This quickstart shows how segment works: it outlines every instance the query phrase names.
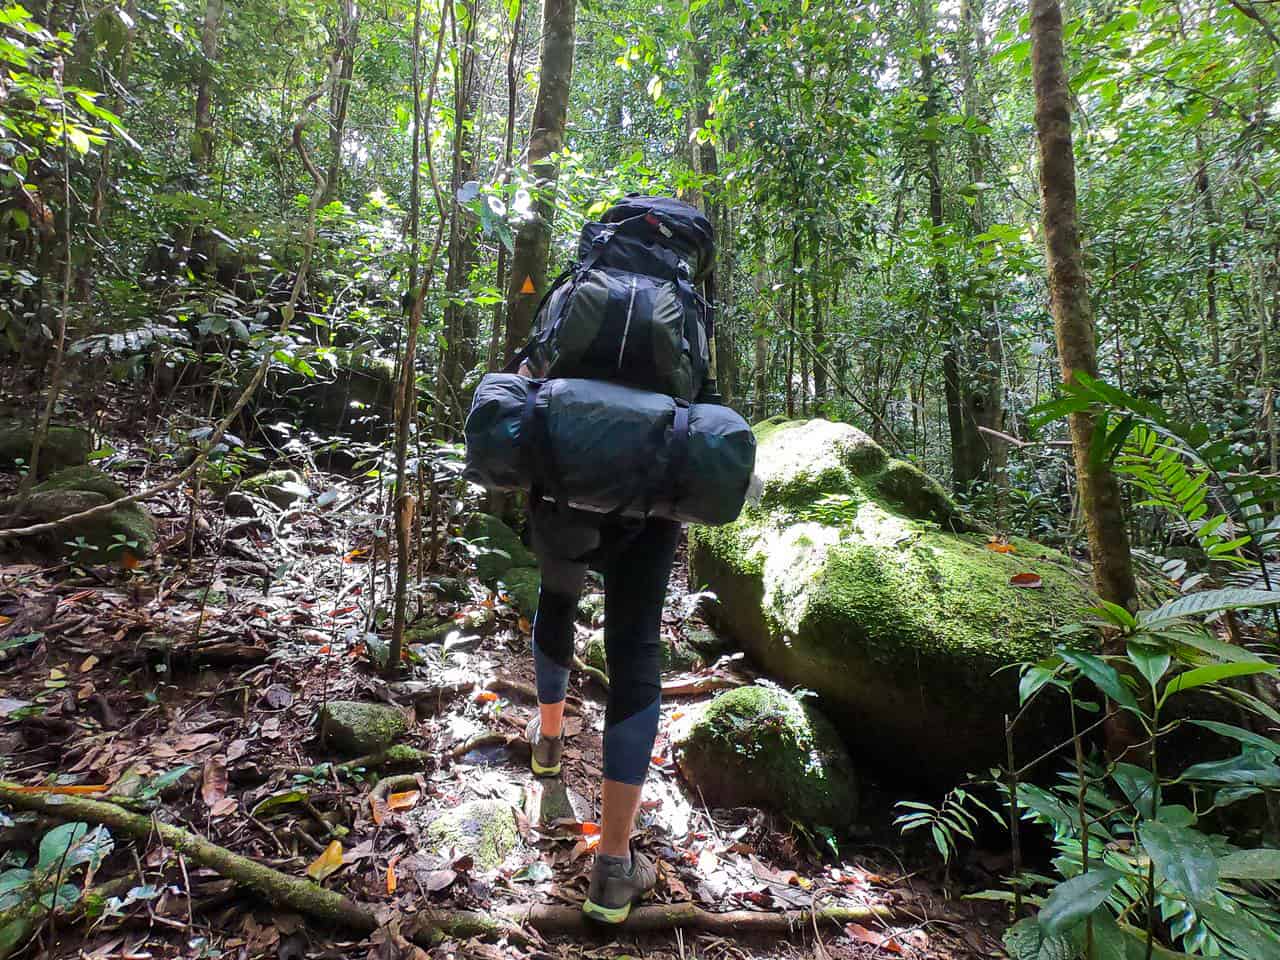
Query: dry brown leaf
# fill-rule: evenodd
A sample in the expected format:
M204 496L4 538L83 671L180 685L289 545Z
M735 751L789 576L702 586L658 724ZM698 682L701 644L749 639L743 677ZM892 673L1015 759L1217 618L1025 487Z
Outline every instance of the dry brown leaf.
M232 797L224 797L213 805L210 811L211 817L216 818L228 815L236 811L239 805L237 800Z
M408 810L413 808L418 802L421 795L419 790L411 790L402 792L389 794L386 804L388 809L394 811Z
M244 739L236 739L229 744L226 754L226 759L229 763L238 760L245 755L248 749L248 741Z
M371 817L375 825L381 826L387 813L386 802L376 795L371 794L370 799Z
M203 733L183 735L171 744L172 749L178 752L191 752L220 742L221 738L213 734Z
M317 882L322 881L335 872L343 865L343 848L341 842L334 839L319 856L306 869L306 875Z
M427 892L439 892L449 887L457 879L457 872L450 869L441 869L428 872L422 879L422 885Z
M79 670L80 673L85 673L91 670L99 663L99 659L97 655L89 655L81 664Z
M890 935L876 933L857 923L850 922L845 925L845 932L853 940L871 945L895 954L902 954L904 948Z
M1043 587L1043 582L1041 577L1037 574L1028 572L1014 574L1010 579L1010 585L1021 588L1038 589Z
M204 765L201 792L202 797L206 805L212 810L225 799L228 786L228 776L225 761L221 755L216 755L208 758Z

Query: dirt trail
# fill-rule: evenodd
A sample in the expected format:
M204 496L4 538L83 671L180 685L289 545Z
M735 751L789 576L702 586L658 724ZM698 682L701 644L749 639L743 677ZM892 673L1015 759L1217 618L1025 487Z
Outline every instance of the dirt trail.
M563 784L532 778L519 737L532 710L528 622L471 577L468 544L453 536L462 513L443 519L426 590L412 601L417 627L457 623L435 631L437 642L412 645L404 683L386 684L374 666L388 632L375 615L390 587L377 487L311 472L311 500L250 519L225 517L217 500L206 500L190 560L184 551L189 512L177 498L150 504L167 550L131 569L9 556L0 565L0 777L28 784L105 785L111 794L292 875L325 874L324 885L385 908L389 920L429 905L493 911L533 903L577 905L584 895L594 839L604 693L598 683L575 672L570 694L579 710L568 721ZM615 948L566 939L528 948L472 942L436 947L439 956L620 955L635 950L650 956L832 956L987 957L999 955L997 921L941 894L899 861L892 836L875 829L825 863L799 830L753 809L709 810L686 790L670 754L669 724L710 696L667 698L635 842L664 863L654 900L715 910L779 911L833 905L884 904L915 920L874 929L858 926L796 931L787 944L690 932L623 936ZM125 876L148 894L90 929L61 921L42 934L41 955L94 957L365 955L373 948L257 905L208 870L192 869L160 845L138 850L121 841L93 881ZM419 751L408 765L382 757L354 765L318 741L317 716L326 702L366 700L402 709L408 726L399 743ZM464 849L468 827L455 836L432 821L475 800L511 813L515 837L499 837L500 862L492 867ZM693 628L681 563L675 571L663 629L677 634ZM33 824L16 815L0 839L13 861L32 848ZM370 801L379 776L416 773L381 804ZM381 957L416 951L384 931L373 938ZM750 682L732 661L714 670ZM449 483L440 502L450 504L456 486Z

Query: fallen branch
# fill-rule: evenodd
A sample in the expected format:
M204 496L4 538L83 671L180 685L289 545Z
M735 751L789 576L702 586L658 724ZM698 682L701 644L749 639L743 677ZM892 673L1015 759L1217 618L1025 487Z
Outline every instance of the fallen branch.
M17 784L0 781L0 802L14 808L34 811L60 819L106 825L116 833L145 843L157 838L172 850L263 896L269 903L367 935L380 926L375 906L361 903L305 879L291 876L217 845L192 832L126 810L111 803L71 796L23 793ZM634 932L690 928L727 935L743 931L784 935L812 924L860 922L893 919L896 913L886 906L831 907L770 913L743 911L712 913L689 903L637 907L619 930ZM464 910L424 909L415 915L407 938L421 946L432 946L445 937L505 937L513 943L526 944L531 938L520 927L525 924L544 934L578 934L597 929L573 906L540 904L506 908L489 915Z
M661 692L664 697L694 696L725 689L731 689L747 685L748 681L716 675L692 676L678 677L662 683Z
M745 933L783 935L815 924L861 922L893 919L894 911L886 906L824 907L776 912L736 911L713 913L686 902L634 908L627 920L616 929L627 932L651 932L687 928L729 936ZM554 935L581 934L599 930L577 907L552 904L536 904L517 915L508 914L513 920L520 919L541 933Z
M523 697L537 702L537 691L532 685L504 677L495 677L486 683L484 689L494 692L510 694ZM565 714L571 716L579 716L581 712L578 702L573 698L567 698L565 704Z

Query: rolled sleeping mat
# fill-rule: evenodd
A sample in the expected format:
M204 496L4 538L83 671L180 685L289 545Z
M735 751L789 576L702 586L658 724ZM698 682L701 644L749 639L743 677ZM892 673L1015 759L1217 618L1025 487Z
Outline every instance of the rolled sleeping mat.
M488 374L479 383L465 427L467 479L495 491L534 490L538 495L578 509L629 516L659 516L708 526L732 522L740 514L755 464L755 437L746 422L730 408L716 404L689 404L666 395L605 381L578 379L535 380L512 374Z

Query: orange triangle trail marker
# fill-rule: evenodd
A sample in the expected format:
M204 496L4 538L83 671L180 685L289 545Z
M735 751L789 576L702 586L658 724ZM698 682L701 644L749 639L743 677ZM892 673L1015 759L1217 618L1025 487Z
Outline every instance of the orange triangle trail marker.
M536 289L530 275L526 275L526 276L520 290L520 294L532 294L536 293Z

